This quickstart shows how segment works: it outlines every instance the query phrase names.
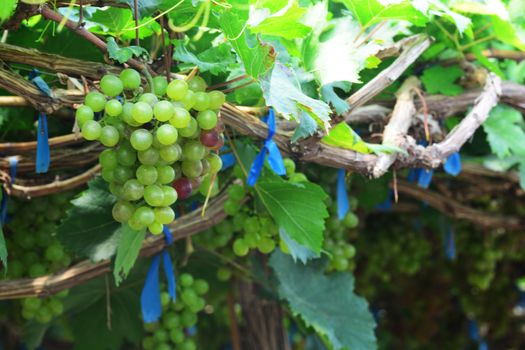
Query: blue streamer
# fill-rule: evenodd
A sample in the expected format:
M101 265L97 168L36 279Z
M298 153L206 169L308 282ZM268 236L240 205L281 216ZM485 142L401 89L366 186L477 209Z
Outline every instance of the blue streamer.
M446 234L445 241L445 253L448 260L455 260L456 256L455 235L454 230L450 227L449 227Z
M161 262L161 256L168 287L168 291L170 298L173 302L176 300L176 283L171 258L168 252L164 250L153 258L151 265L148 271L143 289L141 295L141 307L143 319L145 323L150 323L158 321L162 313L162 309L160 296L159 275L159 266ZM163 231L167 244L170 245L173 243L173 239L168 227L164 224Z
M433 175L434 170L421 169L418 179L418 185L419 187L427 189L430 185Z
M4 188L2 186L2 199L0 203L0 224L2 225L6 223L7 219L7 211L8 199L8 195ZM14 156L10 156L12 157L8 157L9 166L10 170L10 176L11 184L14 184L16 180L17 169L18 161L18 157Z
M469 336L473 341L478 343L478 350L487 350L489 349L487 341L481 337L478 326L476 321L472 319L469 319L468 324L468 330Z
M267 153L268 155L268 162L272 170L279 175L285 175L286 172L281 154L276 144L272 139L275 133L275 117L273 109L269 109L268 115L265 122L268 124L268 135L260 152L256 157L253 163L248 176L247 182L249 186L253 187L261 173Z
M392 200L394 194L393 190L389 190L389 192L386 199L382 202L376 205L376 209L380 210L387 211L391 210L393 201Z
M412 183L417 181L419 177L420 173L423 170L420 168L413 168L415 169L410 169L408 175L407 180Z
M40 112L39 114L37 132L37 141L36 164L36 173L45 173L48 171L50 162L50 153L48 135L47 117L44 113Z
M32 69L28 76L31 81L36 85L38 89L48 96L53 98L53 94L51 89L45 81L40 76L40 71L36 69Z
M337 192L337 206L338 216L339 220L342 220L350 209L349 199L348 198L346 185L345 178L345 173L346 173L344 169L338 169Z
M443 166L444 170L449 174L453 176L457 176L461 171L462 166L460 154L457 152L450 155Z

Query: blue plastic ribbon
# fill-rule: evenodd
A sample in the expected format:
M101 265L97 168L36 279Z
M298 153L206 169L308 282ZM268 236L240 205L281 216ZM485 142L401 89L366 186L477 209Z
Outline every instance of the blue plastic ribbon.
M345 178L345 173L346 173L344 169L338 169L337 192L337 208L338 216L339 220L342 220L350 209L350 206L348 198L346 185Z
M0 205L0 224L2 225L6 223L7 219L7 213L8 195L4 188L2 186L2 199ZM11 184L14 184L16 179L17 168L18 162L18 158L15 156L10 156L12 157L8 157L9 166L10 168L10 172Z
M455 152L449 156L443 166L444 170L449 174L453 176L457 176L461 171L462 166L461 163L461 158L459 153Z
M38 118L37 137L36 169L36 173L45 173L49 170L50 154L48 136L47 116L41 111ZM37 88L49 97L54 97L51 89L45 81L40 77L40 73L37 69L33 69L29 74L29 78Z
M389 190L389 192L387 196L384 201L378 204L377 204L375 208L379 210L387 211L391 210L393 202L392 200L393 198L394 192L393 190Z
M36 173L45 173L48 171L50 162L50 153L48 135L47 117L44 113L40 112L39 114L37 132L37 141L36 164Z
M449 227L446 234L445 239L445 254L448 260L455 260L456 256L455 235L454 230L450 227Z
M171 258L169 254L166 250L164 250L155 256L148 271L143 289L141 295L141 307L143 319L145 323L150 323L158 321L162 313L162 309L160 296L159 273L159 266L162 261L168 287L168 291L170 298L173 302L176 300L176 283ZM173 239L168 227L164 224L163 231L167 245L171 245L173 243Z
M421 169L420 173L419 171L418 181L418 183L417 181L419 187L427 189L430 185L433 175L434 171L433 170Z
M266 122L268 126L268 135L260 152L255 159L250 170L247 181L248 185L253 187L261 173L267 155L268 153L268 162L272 170L279 175L285 175L286 172L281 154L276 144L272 139L275 133L275 117L273 109L269 109L269 110Z
M478 350L488 350L488 344L485 339L482 338L479 332L479 329L476 321L472 319L469 319L468 328L468 332L470 337L473 341L478 343Z

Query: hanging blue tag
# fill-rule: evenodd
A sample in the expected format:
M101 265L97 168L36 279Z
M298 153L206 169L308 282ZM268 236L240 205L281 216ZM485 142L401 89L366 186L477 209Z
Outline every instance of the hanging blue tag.
M222 166L221 171L223 171L233 166L236 162L235 155L231 152L227 153L225 153L229 151L229 147L223 146L220 150L220 157L222 161Z
M480 338L478 326L476 321L472 319L469 319L468 322L468 330L469 336L473 341L478 342Z
M391 210L393 201L392 200L394 194L393 190L389 190L387 197L384 201L378 204L377 204L375 208L379 210L387 211Z
M345 175L346 173L344 169L338 169L337 192L337 206L338 216L339 220L342 220L350 209L345 179Z
M2 199L0 205L0 225L4 225L6 223L7 219L7 211L8 195L4 188L2 186ZM10 170L10 176L11 184L14 184L16 180L17 169L18 161L18 157L16 156L10 156L12 157L8 157L8 159Z
M247 182L249 186L254 186L262 170L267 153L268 155L268 162L272 170L279 175L285 175L286 172L281 154L276 144L272 139L275 133L275 117L273 109L270 108L266 120L268 127L268 135L260 152L256 157L253 163L248 176Z
M430 185L433 175L434 170L421 169L418 179L418 185L419 187L427 189Z
M153 257L151 265L148 271L143 289L141 295L141 307L143 319L145 323L150 323L158 321L162 313L162 309L160 296L159 273L159 267L161 260L161 256L167 283L168 285L168 291L170 298L173 302L176 300L176 283L171 258L168 252L165 250ZM167 244L170 245L173 243L173 239L168 227L164 224L163 231Z
M45 173L48 171L50 162L50 153L48 135L47 118L44 113L40 112L39 114L37 132L37 141L36 164L36 173Z
M488 349L488 344L485 340L481 340L479 343L478 348L478 350L488 350L489 348Z
M28 76L31 81L36 85L38 89L48 96L53 98L53 94L51 89L45 81L45 80L40 77L40 71L36 69L32 69Z
M449 227L446 234L445 241L445 253L448 260L455 260L456 256L455 238L455 234L453 228Z
M461 171L462 166L461 165L461 158L459 152L458 152L451 154L447 159L443 166L444 170L449 174L453 176L457 176Z
M419 177L420 173L422 169L420 168L412 168L414 169L410 169L408 175L407 180L412 183L417 181Z

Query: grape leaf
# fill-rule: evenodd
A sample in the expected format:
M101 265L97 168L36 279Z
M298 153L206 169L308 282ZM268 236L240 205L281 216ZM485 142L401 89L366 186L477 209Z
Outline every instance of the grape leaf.
M291 5L284 9L287 11L283 13L279 12L266 18L255 26L251 27L251 31L254 33L259 33L265 35L279 36L289 40L302 38L309 34L311 28L301 23L300 20L303 17L307 10L305 8L301 8L296 2L291 2Z
M387 20L406 20L418 26L423 26L428 22L428 18L419 11L414 8L410 1L406 0L391 2L376 0L338 0L341 2L352 12L363 28L366 28L374 24Z
M328 337L335 350L346 349L372 350L377 348L376 340L374 332L375 324L374 318L368 309L368 304L364 298L357 296L354 292L354 277L349 273L333 273L329 275L324 274L325 266L319 261L310 262L306 266L296 263L289 257L279 251L275 251L270 258L270 265L273 269L279 283L278 288L279 296L288 302L293 313L301 317L307 325L311 325L317 332Z
M62 244L69 250L77 255L89 257L91 260L96 261L107 259L114 255L119 241L120 235L119 230L120 224L113 219L111 212L115 199L108 191L106 182L102 178L98 177L88 182L88 189L79 197L72 201L73 207L68 211L66 219L59 226L57 230L57 235Z
M138 57L143 56L148 57L149 55L147 50L139 46L135 46L119 47L114 38L110 37L107 42L107 50L110 58L116 60L120 63L125 63L134 56Z
M458 30L460 34L466 33L467 35L472 36L471 29L470 30L471 23L471 19L451 10L450 8L439 0L412 0L412 6L423 14L429 17L433 15L440 16L453 22Z
M140 230L133 230L126 224L122 224L119 230L120 232L120 240L117 251L114 269L114 276L116 285L118 286L122 280L126 277L133 266L136 260L146 233L146 229Z
M463 70L458 65L454 65L446 67L436 65L424 70L421 80L426 90L430 94L440 93L445 95L454 96L460 94L463 90L463 88L455 83L456 80L464 75Z
M330 132L321 139L323 143L337 147L353 150L360 153L371 153L370 148L350 126L344 122L341 122L331 129Z
M309 182L294 183L288 182L277 176L269 172L265 172L257 184L257 191L262 201L276 222L289 236L293 240L317 254L320 252L323 240L324 220L328 215L325 202L326 194L320 186Z
M520 50L525 51L525 42L523 32L521 36L519 35L515 25L508 21L503 20L498 16L494 15L490 17L493 30L495 35L497 39L507 44L514 46Z
M8 264L7 261L8 253L6 245L5 237L4 235L2 226L0 224L0 260L2 263L4 267L4 269L7 269Z
M166 10L170 7L174 5L173 0L138 0L138 6L139 18L147 17L150 16L159 10L161 11ZM115 0L121 3L126 3L134 13L134 0Z
M133 18L132 13L129 9L125 9L110 7L104 9L99 9L94 13L92 17L92 21L104 26L107 31L106 33L116 36L120 36L122 30L128 26L128 24L135 26ZM135 31L132 32L135 34Z
M274 107L276 111L280 113L284 118L289 119L293 118L300 121L300 115L305 110L309 111L312 117L316 117L327 129L329 125L331 109L327 104L322 101L314 99L303 93L294 72L280 64L276 64L271 73L261 80L261 85L267 105Z
M0 24L4 22L6 20L13 14L16 8L18 0L4 0L1 6L0 7Z
M256 79L270 69L273 65L274 59L270 54L270 46L264 45L260 42L252 35L247 31L244 25L245 23L236 12L230 11L225 11L219 18L220 25L226 37L240 58L244 65L246 73ZM247 44L249 40L251 46Z
M291 138L291 142L295 142L300 139L308 137L312 135L316 132L317 128L317 124L313 118L305 111L301 111L299 117L297 126Z
M512 155L525 156L525 133L522 126L522 117L520 112L509 107L498 106L490 112L489 118L483 123L483 128L487 135L487 140L493 152L500 158L504 158Z
M175 43L175 48L173 58L182 62L178 67L181 70L198 66L200 71L203 72L209 71L215 75L222 73L229 72L230 68L235 64L235 60L228 45L224 44L210 48L196 55L188 50L181 41L177 40Z
M294 263L298 259L304 264L311 259L318 258L320 255L316 253L302 245L298 243L289 236L284 229L280 228L279 229L280 238L285 242L288 251L294 260Z
M342 114L346 112L350 107L348 103L344 99L340 98L334 90L335 88L339 88L346 92L350 90L351 84L347 82L343 82L335 82L327 84L321 86L321 96L323 100L331 104L335 109L338 114ZM370 57L375 57L374 55Z

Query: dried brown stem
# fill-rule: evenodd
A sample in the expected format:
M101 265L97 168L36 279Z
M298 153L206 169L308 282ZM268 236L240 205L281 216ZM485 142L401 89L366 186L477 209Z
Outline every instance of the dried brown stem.
M0 153L8 155L17 154L36 150L37 145L37 141L31 141L29 142L12 142L0 143ZM84 142L83 138L75 134L70 134L61 136L49 138L49 147L57 147L80 143Z

